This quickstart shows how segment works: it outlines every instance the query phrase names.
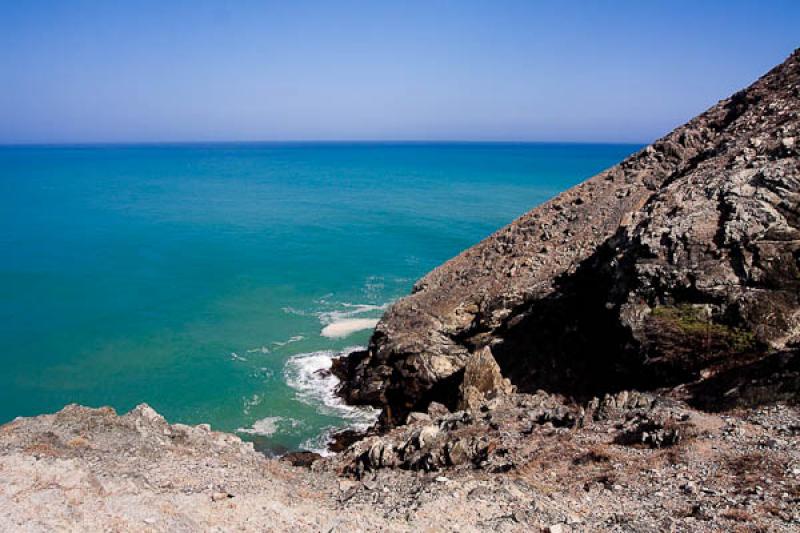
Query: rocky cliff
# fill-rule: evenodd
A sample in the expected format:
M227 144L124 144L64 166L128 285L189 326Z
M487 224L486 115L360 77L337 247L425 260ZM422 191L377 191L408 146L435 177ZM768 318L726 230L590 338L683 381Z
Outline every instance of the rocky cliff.
M488 345L505 375L523 392L543 389L582 398L626 388L650 389L690 381L734 366L751 364L776 351L797 349L800 338L800 53L796 51L786 61L752 84L614 167L569 190L533 210L425 276L415 284L412 294L394 304L379 322L366 351L352 354L335 369L344 381L342 393L349 401L384 407L383 420L391 425L436 400L454 408L467 361Z

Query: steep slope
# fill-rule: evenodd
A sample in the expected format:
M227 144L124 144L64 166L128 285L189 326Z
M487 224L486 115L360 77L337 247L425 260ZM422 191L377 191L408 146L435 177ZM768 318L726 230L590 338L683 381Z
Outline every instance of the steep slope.
M412 294L391 306L376 328L367 351L355 353L335 368L343 380L342 394L351 402L385 407L384 422L394 422L435 399L453 406L466 360L479 348L489 345L507 377L523 391L545 389L580 396L633 387L648 388L690 380L703 370L756 359L776 349L792 349L800 340L800 52L796 50L787 60L746 89L734 95L614 167L555 197L428 274L416 284Z

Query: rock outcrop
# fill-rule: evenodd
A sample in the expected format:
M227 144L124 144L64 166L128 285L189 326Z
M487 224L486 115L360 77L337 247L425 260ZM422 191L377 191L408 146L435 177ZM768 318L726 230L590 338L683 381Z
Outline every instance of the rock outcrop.
M503 372L522 392L542 389L583 398L627 388L647 389L689 381L737 364L751 363L778 350L794 350L800 341L800 50L756 82L616 166L557 196L423 277L415 286L411 295L396 302L379 322L366 351L356 353L336 368L344 383L341 393L351 402L384 407L383 421L388 425L404 420L407 412L422 411L433 400L455 407L466 363L474 353L489 345Z
M491 398L499 395L511 393L513 388L509 380L503 377L499 366L493 356L490 347L486 346L472 355L466 362L463 379L460 388L459 409L476 409L486 397Z

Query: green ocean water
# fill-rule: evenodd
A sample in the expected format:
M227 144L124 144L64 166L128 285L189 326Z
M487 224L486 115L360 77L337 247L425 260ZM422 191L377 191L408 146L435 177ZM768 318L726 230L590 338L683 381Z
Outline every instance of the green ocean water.
M332 394L336 381L316 374L337 352L367 343L369 319L376 320L391 301L407 293L417 278L527 210L639 149L633 145L426 143L262 143L252 144L62 146L0 146L0 422L56 410L71 402L126 410L145 401L173 422L210 423L216 430L235 431L271 450L321 447L329 429L370 422L373 413L341 405Z

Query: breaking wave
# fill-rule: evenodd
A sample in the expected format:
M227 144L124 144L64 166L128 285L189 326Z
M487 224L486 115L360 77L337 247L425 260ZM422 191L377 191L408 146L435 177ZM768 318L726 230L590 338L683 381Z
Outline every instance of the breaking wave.
M316 408L319 413L344 419L348 426L358 429L365 429L374 423L379 411L371 407L347 405L335 392L340 381L330 371L333 358L363 348L357 347L351 347L339 352L324 350L294 355L288 359L284 368L284 375L287 384L294 389L296 398L301 401Z

